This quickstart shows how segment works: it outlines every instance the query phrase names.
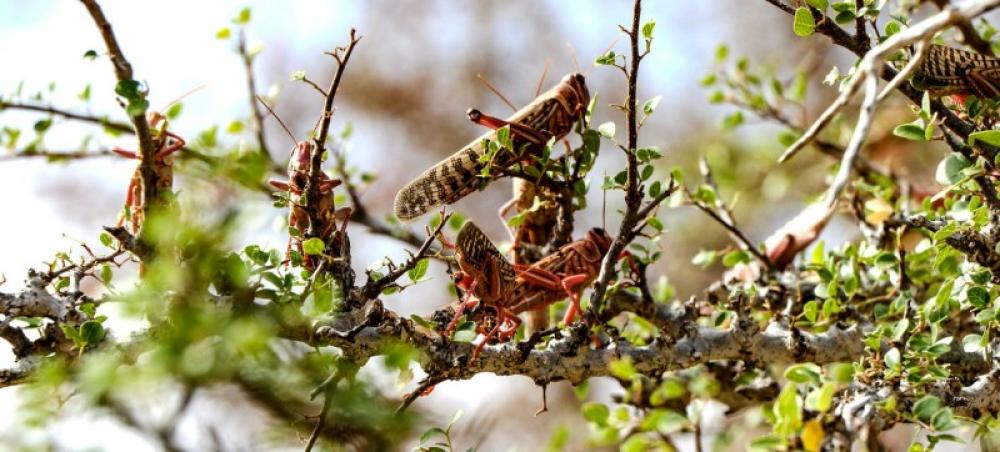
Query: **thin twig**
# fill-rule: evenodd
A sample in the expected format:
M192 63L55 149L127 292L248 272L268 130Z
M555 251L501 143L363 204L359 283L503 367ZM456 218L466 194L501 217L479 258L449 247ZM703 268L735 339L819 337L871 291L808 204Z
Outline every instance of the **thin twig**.
M50 114L73 120L98 124L108 129L128 133L134 133L133 127L129 124L111 120L106 117L77 113L54 107L27 103L11 102L0 100L0 111L5 110L20 110L37 112Z
M136 131L131 124L111 120L105 117L87 114L77 113L63 109L49 106L25 103L7 102L0 100L0 111L5 109L30 111L42 113L46 113L73 120L101 125L107 129L129 134L134 135ZM211 164L217 164L217 159L197 151L186 146L180 149L181 156L190 157ZM33 154L22 154L26 157L35 155ZM54 156L58 153L53 152Z
M387 287L392 284L411 269L427 254L430 249L431 244L435 241L441 231L451 216L451 213L442 213L441 220L436 228L427 237L416 253L412 254L408 260L402 265L396 268L378 280L370 281L361 289L366 299L371 299L377 296Z
M327 92L322 113L318 132L312 152L307 183L304 188L304 194L307 205L314 206L319 196L319 177L322 170L322 161L326 148L325 144L328 134L334 108L333 104L345 69L354 48L361 38L356 36L356 30L352 29L350 33L350 41L346 48L335 49L330 55L337 61L338 65L335 75ZM316 230L316 225L320 224L317 209L309 209L309 225L306 237L317 237L320 232Z
M304 449L305 452L311 452L322 431L328 413L332 404L333 389L328 388L325 394L324 401L315 426L311 433L308 441Z
M159 192L158 175L154 167L155 162L154 155L157 150L154 144L146 115L141 113L130 117L139 141L139 149L141 156L139 171L142 184L142 212L144 218L152 218L152 209L159 205ZM116 39L111 26L100 7L95 0L81 0L99 29L108 51L118 82L133 81L133 69L123 53Z
M636 155L638 138L637 103L636 97L637 91L639 64L644 54L639 53L641 6L641 0L635 0L634 5L631 31L625 31L630 40L630 69L624 70L628 85L628 93L624 106L628 131L628 143L625 152L627 161L625 195L626 208L622 219L618 236L604 257L585 318L589 323L596 318L609 283L614 274L614 268L618 256L627 246L631 240L630 236L638 221L637 212L641 206L643 195L638 178L638 159Z
M107 149L102 149L91 151L42 151L20 152L4 155L0 155L0 162L27 159L43 158L54 161L82 160L82 159L107 157L117 155Z

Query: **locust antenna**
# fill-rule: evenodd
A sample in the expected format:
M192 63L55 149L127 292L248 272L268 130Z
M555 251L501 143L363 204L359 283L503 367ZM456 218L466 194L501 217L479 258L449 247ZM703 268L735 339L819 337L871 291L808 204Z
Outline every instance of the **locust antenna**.
M293 142L293 146L299 142L291 131L276 113L267 103L260 95L256 95L256 99L266 108L270 115L274 117L279 124L288 135Z
M598 55L604 55L608 53L619 41L620 37L616 37L604 51ZM593 70L596 66L596 64L592 64L590 68L588 68L587 72L583 74L586 78ZM574 60L575 62L575 55ZM578 70L579 72L579 67Z
M512 110L517 111L517 108L496 88L481 74L477 74L477 78L491 91L501 99L505 104L509 106Z
M176 98L171 101L159 110L162 112L167 110L188 96L206 87L209 83L203 83L188 91Z
M550 63L550 59L546 59L543 69L542 73L537 84L535 93L534 97L538 97L541 92L543 84L547 75Z
M576 72L578 73L582 72L577 57L577 53L574 46L569 42L567 42L567 46L569 50L570 56L575 68Z

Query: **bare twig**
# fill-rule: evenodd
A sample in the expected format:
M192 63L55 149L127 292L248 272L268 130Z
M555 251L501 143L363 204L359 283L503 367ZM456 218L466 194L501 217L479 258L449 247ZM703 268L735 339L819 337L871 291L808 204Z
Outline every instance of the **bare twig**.
M30 111L50 114L69 119L83 122L97 124L110 130L134 135L136 131L131 124L111 120L101 116L77 113L63 109L49 106L25 103L6 102L0 99L0 111L5 109ZM185 146L180 151L182 156L193 158L209 164L217 164L217 158L209 156ZM46 152L36 152L32 153L21 153L9 157L21 157L44 156ZM69 154L75 154L67 152L67 158L79 158L90 157L90 155L84 156L81 151L78 157ZM49 152L53 158L62 158L63 153L57 152ZM98 152L100 156L111 155L110 151L102 150ZM0 160L10 160L11 158L0 157Z
M431 246L451 216L451 212L442 215L441 221L435 229L428 236L416 252L410 256L404 264L394 269L380 279L372 281L368 281L362 289L362 293L366 299L371 299L379 295L382 290L392 284L416 265L428 252Z
M715 181L710 167L706 159L703 155L699 160L699 168L706 183L714 189L717 195L715 198L715 206L708 206L698 201L694 201L694 205L721 224L729 233L732 238L739 243L742 249L750 253L758 259L764 267L770 270L774 268L769 258L759 250L757 246L747 237L737 225L728 207L719 195L719 188Z
M133 127L129 124L111 120L105 117L101 117L93 115L77 113L54 107L27 103L11 102L0 100L0 111L8 109L30 111L41 113L45 113L73 120L91 123L98 124L108 129L128 133L134 133Z
M41 151L21 152L4 155L0 155L0 162L17 160L43 158L52 161L83 160L81 159L108 157L116 154L107 149L101 149L93 151L49 151L45 150Z

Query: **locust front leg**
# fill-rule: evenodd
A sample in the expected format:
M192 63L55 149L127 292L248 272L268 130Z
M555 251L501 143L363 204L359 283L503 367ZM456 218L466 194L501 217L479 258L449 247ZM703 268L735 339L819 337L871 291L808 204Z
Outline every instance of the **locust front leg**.
M494 130L509 126L512 133L536 145L543 145L547 142L546 135L542 132L532 127L520 123L512 122L483 113L476 109L471 109L466 112L470 120L480 125Z

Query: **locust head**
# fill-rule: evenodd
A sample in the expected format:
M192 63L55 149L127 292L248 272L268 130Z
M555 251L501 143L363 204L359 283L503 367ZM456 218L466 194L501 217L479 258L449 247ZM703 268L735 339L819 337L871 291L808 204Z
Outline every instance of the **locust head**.
M567 111L582 115L585 111L590 101L589 93L584 75L580 73L570 73L565 76L555 88L555 97L563 106Z

